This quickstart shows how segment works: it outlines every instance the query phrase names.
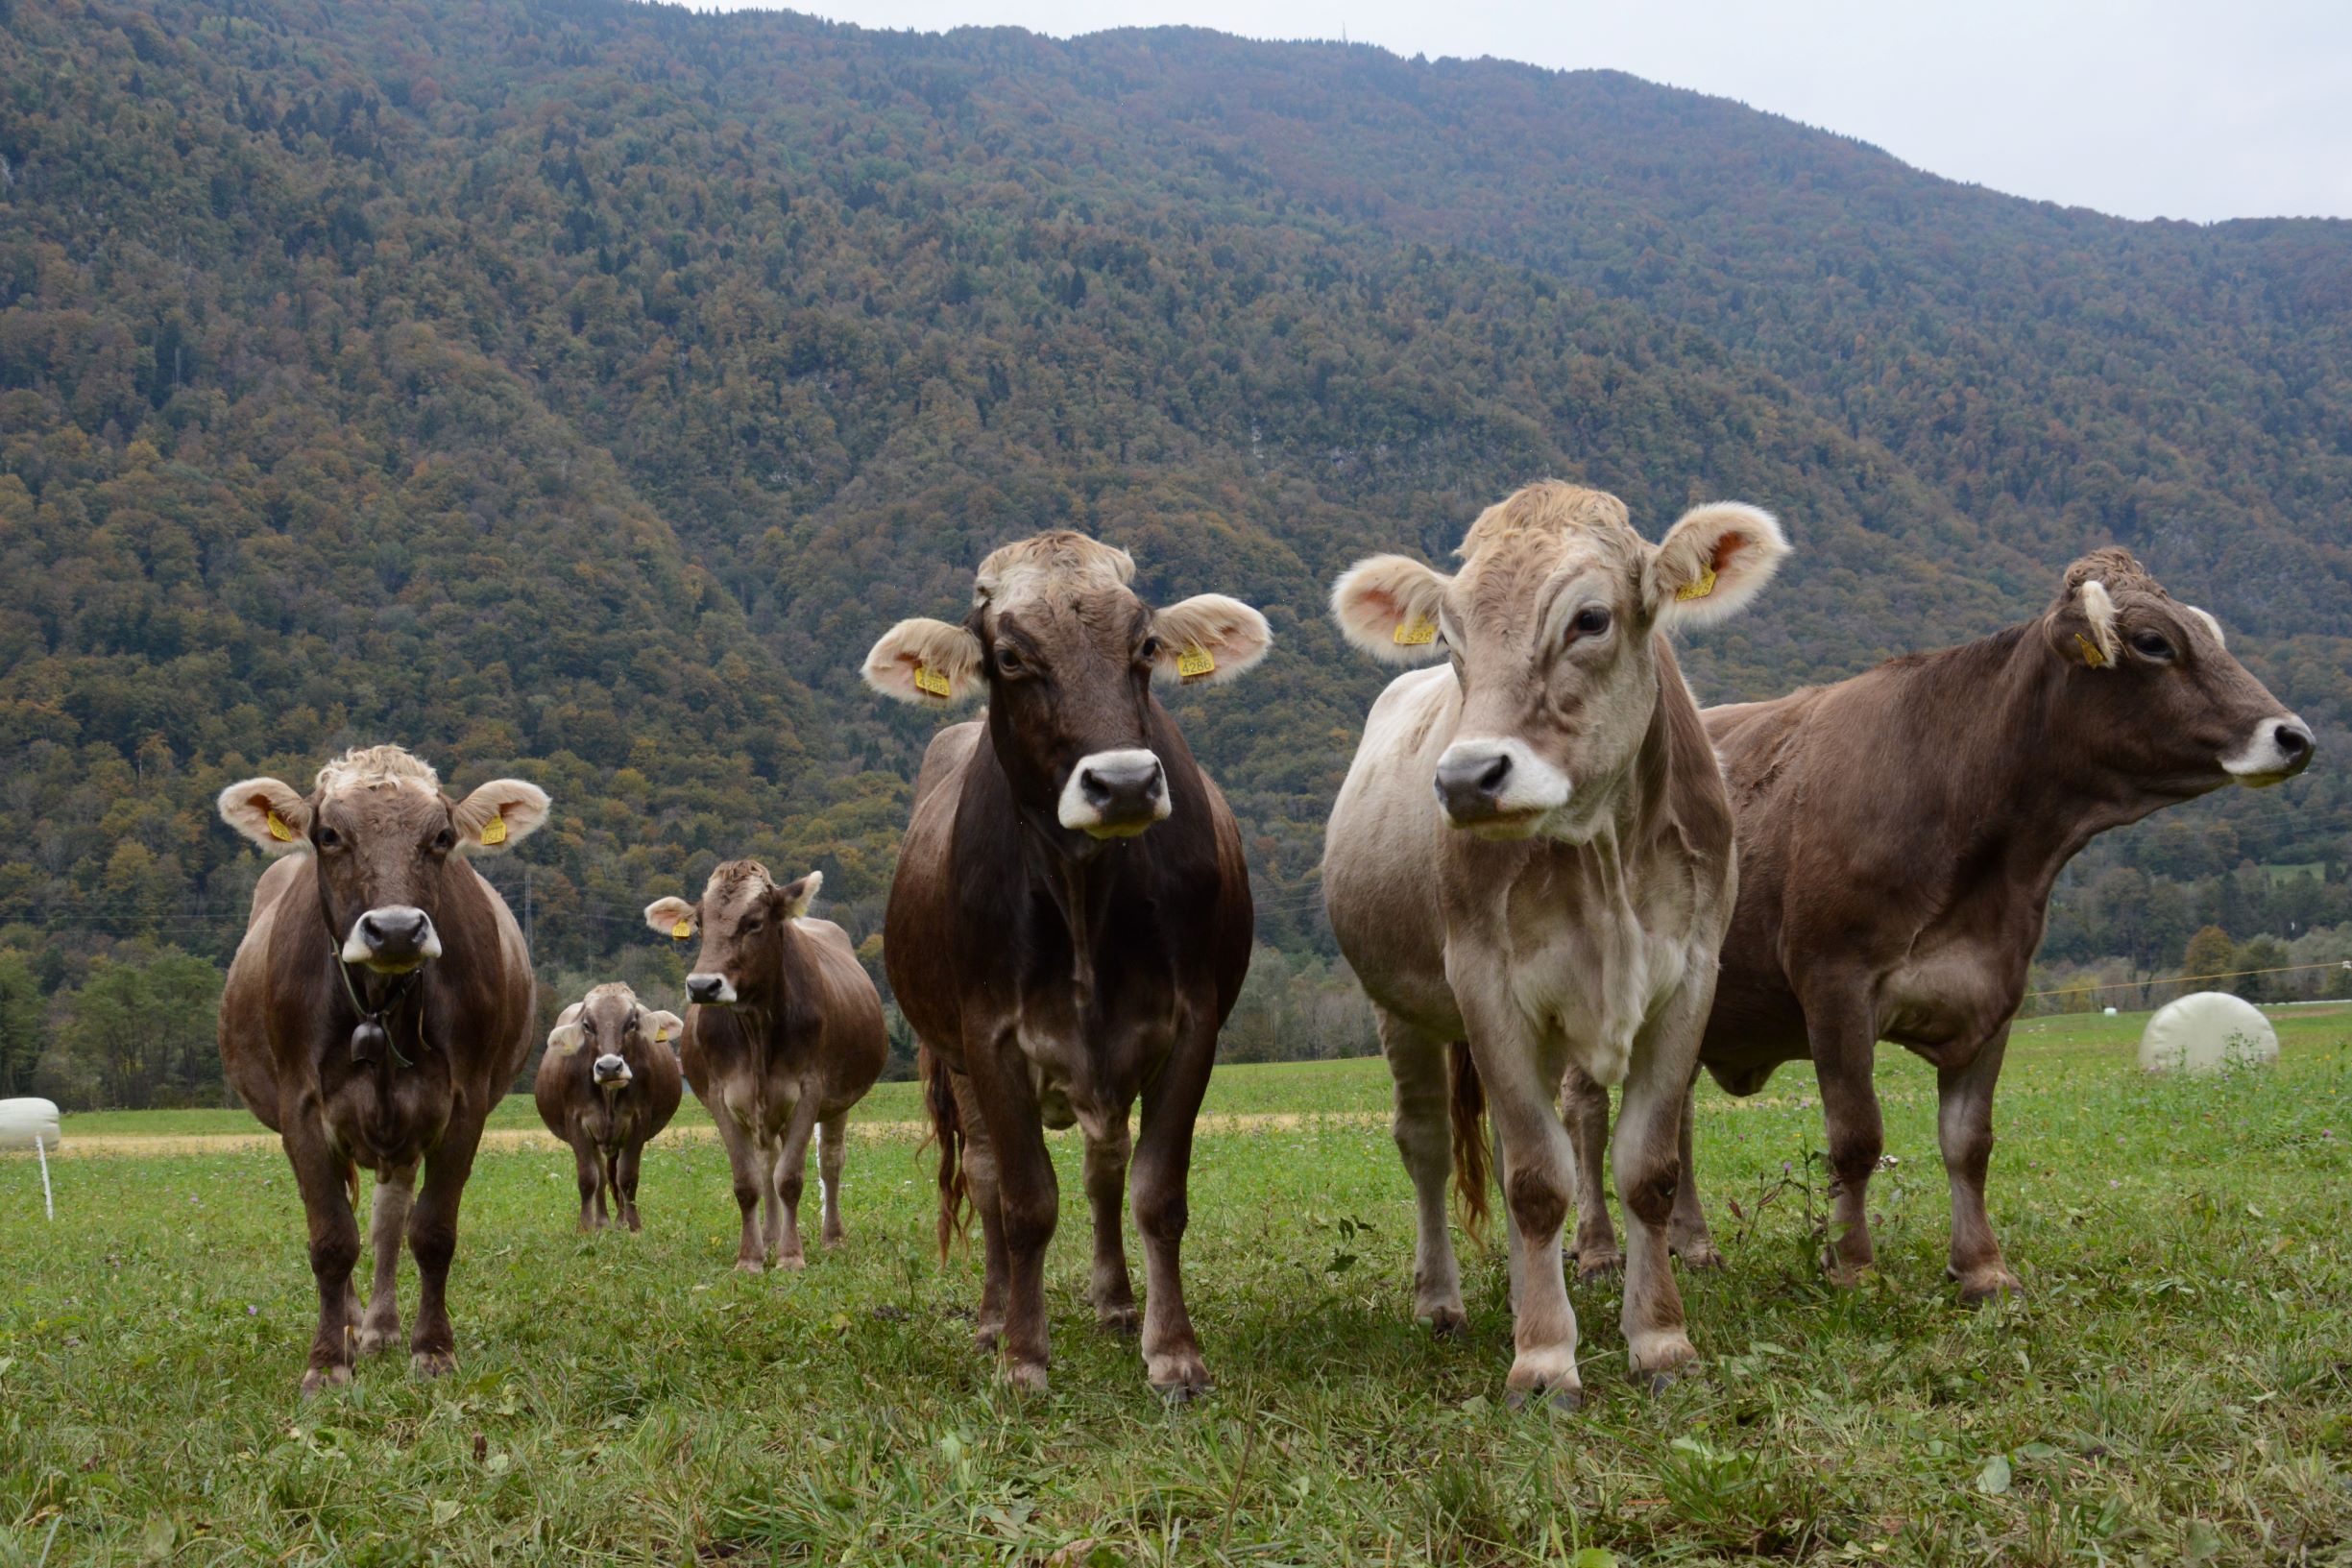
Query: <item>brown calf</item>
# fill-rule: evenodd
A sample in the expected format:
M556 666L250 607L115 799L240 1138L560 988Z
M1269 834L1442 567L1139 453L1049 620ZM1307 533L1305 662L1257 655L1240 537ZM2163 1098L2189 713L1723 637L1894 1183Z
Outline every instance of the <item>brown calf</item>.
M430 767L395 746L352 751L321 770L309 797L272 778L248 779L222 791L218 808L228 824L280 859L262 875L221 1002L220 1044L227 1075L258 1119L280 1135L304 1204L321 1313L303 1389L350 1382L354 1349L372 1354L399 1339L396 1271L403 1230L420 1269L421 1296L411 1344L413 1368L431 1376L454 1365L453 1334L445 1300L460 1200L485 1119L529 1056L534 985L528 952L507 906L464 856L521 840L546 818L548 797L526 782L495 780L452 804ZM356 1165L377 1172L371 1231L376 1272L363 1320L352 1278L361 1244L352 1207ZM421 1162L425 1182L412 1208L412 1187Z
M2313 754L2313 735L2226 651L2219 625L2203 611L2174 601L2125 550L2107 547L2073 563L2045 615L1968 645L1899 659L1839 684L1705 712L1735 803L1742 879L1700 1060L1734 1095L1758 1092L1780 1063L1812 1056L1821 1091L1835 1194L1831 1275L1850 1283L1874 1258L1864 1198L1883 1143L1872 1074L1877 1041L1902 1044L1936 1066L1952 1215L1949 1273L1970 1301L2018 1290L1984 1210L1993 1092L2057 874L2094 835L2232 783L2262 787L2301 772ZM1580 1146L1580 1264L1608 1263L1615 1249L1596 1181L1607 1116L1606 1094L1570 1074L1568 1123ZM1714 1258L1693 1184L1685 1183L1670 1232L1686 1258Z
M616 982L594 987L583 1001L567 1006L549 1036L535 1079L535 1100L545 1125L574 1151L580 1199L579 1229L587 1232L606 1225L608 1190L618 1223L633 1232L642 1228L636 1198L643 1146L668 1123L681 1100L682 1083L677 1052L684 1023L672 1013L645 1009L627 985Z
M796 1270L806 1264L797 1218L812 1137L818 1141L824 1244L837 1246L844 1240L839 1206L848 1111L870 1090L886 1061L887 1046L880 999L840 926L807 915L823 879L817 871L781 887L759 861L725 861L714 870L697 904L666 896L644 911L649 927L682 941L700 933L700 955L686 981L690 1003L679 1055L686 1077L713 1118L729 1156L741 1220L738 1267L757 1274L765 1264ZM764 1225L754 1218L764 1203Z
M1090 1299L1103 1326L1131 1333L1137 1318L1119 1225L1133 1101L1142 1097L1141 1135L1133 1149L1133 1204L1148 1254L1142 1345L1150 1384L1171 1397L1187 1397L1209 1382L1183 1299L1179 1261L1193 1128L1223 1025L1248 968L1253 917L1239 834L1230 811L1152 690L1154 680L1224 681L1256 663L1271 640L1262 616L1237 600L1207 594L1154 612L1129 589L1134 565L1125 552L1063 531L1000 548L981 565L973 609L961 626L909 619L885 633L864 662L868 684L899 700L951 702L985 690L985 718L941 731L926 754L887 909L885 954L897 1000L925 1048L933 1114L942 1141L942 1247L964 1191L980 1214L986 1256L978 1342L1002 1349L1014 1386L1044 1388L1049 1354L1041 1273L1059 1201L1043 1128L1080 1124L1096 1242Z

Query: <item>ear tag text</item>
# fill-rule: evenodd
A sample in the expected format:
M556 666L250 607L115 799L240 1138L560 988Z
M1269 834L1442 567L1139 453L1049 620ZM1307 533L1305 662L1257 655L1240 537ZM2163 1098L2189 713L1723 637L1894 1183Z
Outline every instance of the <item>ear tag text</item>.
M1399 646L1424 646L1435 642L1439 629L1435 621L1424 615L1418 615L1398 624L1393 632L1393 644Z
M485 846L497 846L508 840L509 832L503 813L492 816L483 826L479 834L479 842Z
M951 695L952 687L947 675L942 671L933 669L917 662L913 674L913 684L918 691L932 698L944 701Z
M267 832L272 838L280 842L292 842L298 836L290 824L273 808L267 810L266 823Z
M1704 598L1711 594L1716 585L1717 575L1714 567L1710 564L1699 578L1677 589L1675 596L1679 602Z
M1187 681L1213 673L1216 668L1215 658L1205 649L1196 644L1187 647L1178 656L1176 666L1179 676Z
M2087 667L2097 668L2105 667L2110 663L2099 647L2083 634L2076 634L2075 639Z
M694 929L692 920L682 917L672 926L670 933L675 940L686 940L692 936Z

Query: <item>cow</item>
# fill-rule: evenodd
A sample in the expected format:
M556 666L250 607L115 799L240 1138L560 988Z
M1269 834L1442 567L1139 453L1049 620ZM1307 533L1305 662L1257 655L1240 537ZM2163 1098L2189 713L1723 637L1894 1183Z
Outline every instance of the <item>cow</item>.
M1962 646L1895 659L1855 678L1767 701L1710 708L1703 717L1724 763L1736 811L1742 880L1700 1061L1730 1093L1756 1094L1781 1063L1812 1057L1826 1121L1833 1212L1824 1268L1834 1282L1852 1285L1875 1260L1865 1196L1883 1146L1872 1069L1879 1040L1906 1047L1938 1070L1938 1132L1952 1207L1948 1274L1969 1304L2020 1292L1984 1208L1993 1094L2057 875L2094 835L2233 783L2261 788L2299 774L2314 755L2314 735L2229 653L2216 618L2170 596L2125 549L2105 547L2073 562L2044 615ZM1570 1076L1565 1096L1580 1160L1579 1267L1608 1266L1615 1253L1606 1205L1595 1186L1609 1102L1599 1084ZM1717 1261L1692 1181L1685 1179L1669 1234L1687 1262ZM1686 1179L1690 1159L1687 1103L1681 1136Z
M535 984L527 947L506 905L467 857L520 843L547 817L548 795L522 780L494 779L454 803L443 792L435 769L396 745L352 750L321 769L307 797L274 778L249 778L220 792L218 809L229 825L277 858L257 880L247 930L232 960L221 1002L219 1040L226 1074L254 1114L281 1138L304 1208L321 1313L302 1387L305 1394L351 1382L354 1355L381 1351L400 1336L395 1280L403 1231L422 1278L410 1360L417 1374L434 1377L454 1367L454 1333L445 1301L460 1202L487 1115L518 1076L533 1043ZM376 1270L363 1317L352 1279L361 1245L355 1218L356 1166L376 1172L371 1233Z
M679 1054L685 1076L713 1118L729 1157L741 1225L736 1266L748 1273L806 1266L798 1216L812 1137L818 1143L823 1244L837 1248L846 1241L839 1209L848 1113L872 1088L887 1058L887 1041L879 995L839 925L808 915L824 879L817 870L781 886L760 861L738 858L715 868L697 904L664 896L644 910L649 927L679 941L701 937L696 963L685 981L690 1002Z
M534 1098L544 1123L574 1152L580 1201L579 1229L585 1233L607 1225L607 1192L612 1194L612 1218L630 1232L642 1229L637 1195L643 1148L670 1122L683 1096L678 1053L683 1023L675 1014L644 1008L627 984L616 982L594 986L582 1001L567 1005L550 1033L535 1079Z
M1132 1104L1142 1097L1140 1134L1132 1146L1134 1218L1145 1244L1148 1288L1139 1328L1148 1382L1169 1400L1185 1400L1210 1384L1183 1298L1179 1260L1194 1124L1224 1021L1248 969L1254 915L1238 828L1222 794L1194 759L1154 687L1226 682L1258 663L1272 641L1264 617L1240 601L1210 593L1154 610L1134 592L1129 554L1072 531L1050 531L996 550L979 566L973 606L961 625L909 618L885 632L862 663L863 678L885 696L944 706L985 692L984 715L939 731L924 759L885 914L885 957L895 997L922 1045L930 1109L941 1146L941 1256L966 1196L981 1218L986 1266L976 1337L1016 1388L1046 1389L1049 1347L1042 1273L1059 1200L1043 1129L1080 1125L1095 1242L1089 1299L1103 1329L1132 1334L1139 1324L1120 1229Z
M1442 1335L1460 1331L1465 1315L1444 1202L1449 1163L1458 1166L1474 1219L1484 1211L1485 1154L1478 1099L1490 1104L1508 1215L1515 1355L1506 1384L1515 1404L1540 1398L1571 1410L1581 1397L1576 1323L1563 1275L1559 1235L1571 1199L1570 1150L1555 1107L1566 1064L1627 1088L1615 1176L1628 1212L1632 1263L1621 1317L1634 1373L1659 1385L1694 1357L1663 1240L1680 1172L1675 1124L1714 985L1716 949L1736 895L1731 802L1666 634L1734 615L1766 584L1789 549L1775 519L1750 505L1715 502L1687 512L1655 547L1634 531L1622 501L1595 490L1545 481L1488 508L1469 528L1451 577L1406 556L1379 555L1354 565L1334 586L1331 609L1346 640L1384 662L1445 655L1449 665L1400 675L1375 702L1328 824L1322 876L1332 930L1372 1002L1394 1086L1394 1135L1417 1194L1414 1311Z

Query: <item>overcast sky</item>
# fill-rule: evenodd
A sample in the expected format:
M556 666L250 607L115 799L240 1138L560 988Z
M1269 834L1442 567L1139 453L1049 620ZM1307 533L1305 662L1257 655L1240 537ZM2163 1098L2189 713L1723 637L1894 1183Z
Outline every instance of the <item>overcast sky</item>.
M1256 37L1347 37L1409 55L1496 56L1560 68L1608 67L1725 97L1862 138L1928 171L2010 192L2138 218L2352 215L2352 0L1552 0L1548 3L1479 4L1471 0L805 0L791 8L867 26L934 31L968 24L1015 25L1061 36L1116 26L1188 23ZM692 0L732 9L739 0Z

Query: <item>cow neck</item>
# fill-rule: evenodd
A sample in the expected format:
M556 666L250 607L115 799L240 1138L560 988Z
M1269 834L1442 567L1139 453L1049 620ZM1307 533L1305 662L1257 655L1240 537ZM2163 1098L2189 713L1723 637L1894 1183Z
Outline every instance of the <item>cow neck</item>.
M352 1060L365 1066L372 1058L365 1054L380 1042L394 1064L404 1069L415 1065L415 1060L400 1049L398 1014L413 996L418 1004L406 1013L418 1053L424 1049L422 991L423 965L397 977L383 977L360 966L361 977L354 982L353 966L341 957L342 943L334 929L326 892L314 865L313 890L327 942L328 961L340 980L342 993L358 1020L352 1032ZM371 1029L379 1040L370 1037Z

